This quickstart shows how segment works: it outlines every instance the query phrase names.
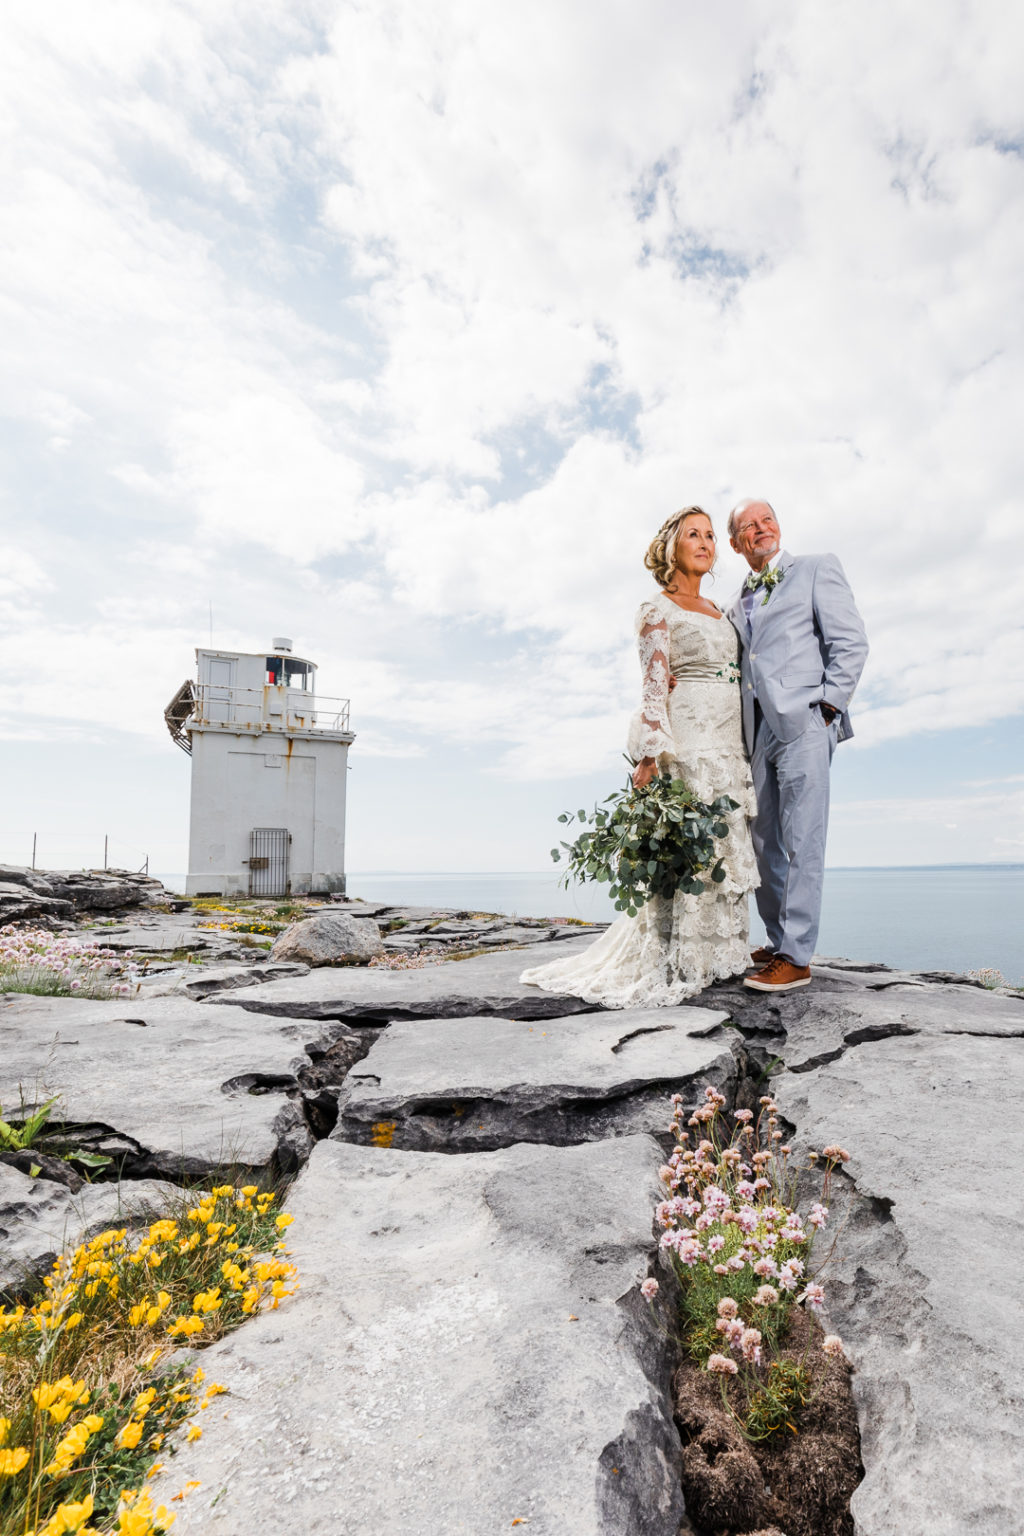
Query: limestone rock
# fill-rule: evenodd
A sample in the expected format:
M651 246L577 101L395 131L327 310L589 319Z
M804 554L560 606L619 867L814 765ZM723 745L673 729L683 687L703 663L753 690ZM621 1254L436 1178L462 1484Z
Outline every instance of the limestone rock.
M856 1367L853 1384L861 1425L865 1480L852 1498L858 1536L896 1536L912 1529L933 1536L1001 1536L1018 1527L1024 1498L1024 1470L1019 1453L1024 1373L1024 1340L1013 1322L1024 1306L1024 1287L1019 1260L1024 1234L1024 1194L1017 1172L1024 1162L1024 1001L994 996L969 986L928 981L870 993L862 986L799 1004L781 1055L796 1066L773 1079L773 1091L785 1118L797 1127L797 1147L838 1142L853 1154L832 1203L838 1260L824 1275L828 1325L843 1337Z
M20 1290L31 1285L48 1269L59 1252L108 1227L156 1218L181 1198L181 1189L174 1184L153 1180L92 1184L73 1192L65 1186L42 1177L34 1178L10 1166L0 1164L0 1290Z
M233 1005L262 1013L313 1019L340 1019L356 1024L385 1024L397 1019L494 1015L508 1019L542 1019L596 1011L594 1006L579 999L545 992L519 983L519 974L536 961L517 949L400 972L383 969L319 969L293 981L279 981L245 989L229 999ZM559 954L578 953L594 940L589 938L560 945ZM205 1006L218 1006L229 1000L213 995Z
M57 899L42 891L5 879L0 882L0 927L8 926L16 922L24 922L36 919L67 919L74 913L74 906L70 901Z
M179 988L192 999L199 999L219 991L229 991L263 982L291 978L307 974L310 968L307 964L295 962L267 963L250 965L238 964L204 968L191 978L186 975Z
M98 1002L8 994L0 999L4 1051L0 1063L0 1104L61 1095L50 1123L75 1125L75 1143L112 1156L135 1176L204 1177L234 1165L294 1171L307 1157L313 1140L304 1116L299 1073L311 1065L304 1046L311 1042L322 1055L334 1043L335 1026L303 1027L228 1006L214 1015L207 1006L182 997Z
M340 1099L335 1138L404 1148L416 1150L481 1151L525 1141L564 1145L645 1131L664 1137L670 1112L666 1100L676 1090L696 1099L708 1080L727 1090L735 1077L735 1065L724 1030L725 1013L689 1007L592 1013L529 1023L489 1017L394 1022L347 1077Z
M160 882L148 876L124 870L40 871L17 866L0 865L0 926L36 918L63 918L78 910L114 910L167 899L167 893Z
M379 927L373 919L351 917L347 913L334 910L322 910L293 924L275 940L269 956L275 961L300 961L315 967L364 965L372 958L384 953Z
M672 1421L661 1323L637 1296L654 1248L651 1226L659 1148L649 1138L638 1136L568 1148L520 1145L467 1158L321 1143L289 1196L289 1246L303 1282L297 1295L203 1352L204 1369L230 1387L229 1414L204 1416L202 1440L181 1445L171 1467L154 1482L154 1499L167 1502L188 1480L202 1483L178 1508L175 1536L274 1536L283 1529L353 1536L460 1532L491 1536L519 1522L534 1536L676 1536L682 1516L678 1440Z

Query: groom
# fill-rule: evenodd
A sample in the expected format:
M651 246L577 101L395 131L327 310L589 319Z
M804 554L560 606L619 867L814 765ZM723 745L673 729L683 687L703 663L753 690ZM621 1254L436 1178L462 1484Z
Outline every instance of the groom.
M748 988L774 994L808 985L820 918L829 801L829 770L835 745L853 734L847 709L869 652L864 629L839 560L833 555L792 556L781 550L779 525L772 507L764 500L743 500L731 511L727 526L732 548L745 557L751 571L727 612L741 639L743 727L758 804L752 835L761 881L755 897L767 932L767 948L754 951L752 958L761 967L744 980Z

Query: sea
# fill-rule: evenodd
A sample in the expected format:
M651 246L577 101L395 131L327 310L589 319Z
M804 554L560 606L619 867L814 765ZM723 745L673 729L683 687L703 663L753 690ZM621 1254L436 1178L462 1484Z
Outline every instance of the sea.
M1011 985L1024 985L1024 864L827 869L818 953L914 970L997 970ZM537 872L452 873L440 872L349 872L347 894L374 902L443 907L521 916L574 918L607 922L617 915L603 885L562 886L556 870ZM183 874L156 875L172 891L184 890ZM763 928L752 909L752 940L763 939Z

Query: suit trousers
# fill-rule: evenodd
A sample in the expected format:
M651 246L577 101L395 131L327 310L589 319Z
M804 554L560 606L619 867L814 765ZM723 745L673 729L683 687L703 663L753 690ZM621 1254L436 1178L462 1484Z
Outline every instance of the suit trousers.
M758 910L766 929L768 946L800 967L808 964L815 950L820 918L829 805L830 762L838 739L838 719L829 727L818 709L813 709L807 729L792 742L779 741L758 708L751 768L758 808L751 831L761 882L756 894Z

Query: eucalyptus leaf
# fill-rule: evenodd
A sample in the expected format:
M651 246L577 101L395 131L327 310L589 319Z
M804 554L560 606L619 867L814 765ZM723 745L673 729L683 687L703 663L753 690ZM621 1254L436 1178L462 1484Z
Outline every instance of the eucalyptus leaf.
M719 884L725 877L717 841L729 834L724 818L738 803L723 794L709 804L700 800L683 780L661 774L640 791L628 779L624 789L611 793L601 804L610 808L587 816L580 810L578 820L594 828L581 833L573 843L561 843L567 854L563 886L574 880L607 882L616 909L633 915L654 896L670 899L677 890L696 895L706 890L705 878ZM575 819L568 812L558 818L563 822Z

